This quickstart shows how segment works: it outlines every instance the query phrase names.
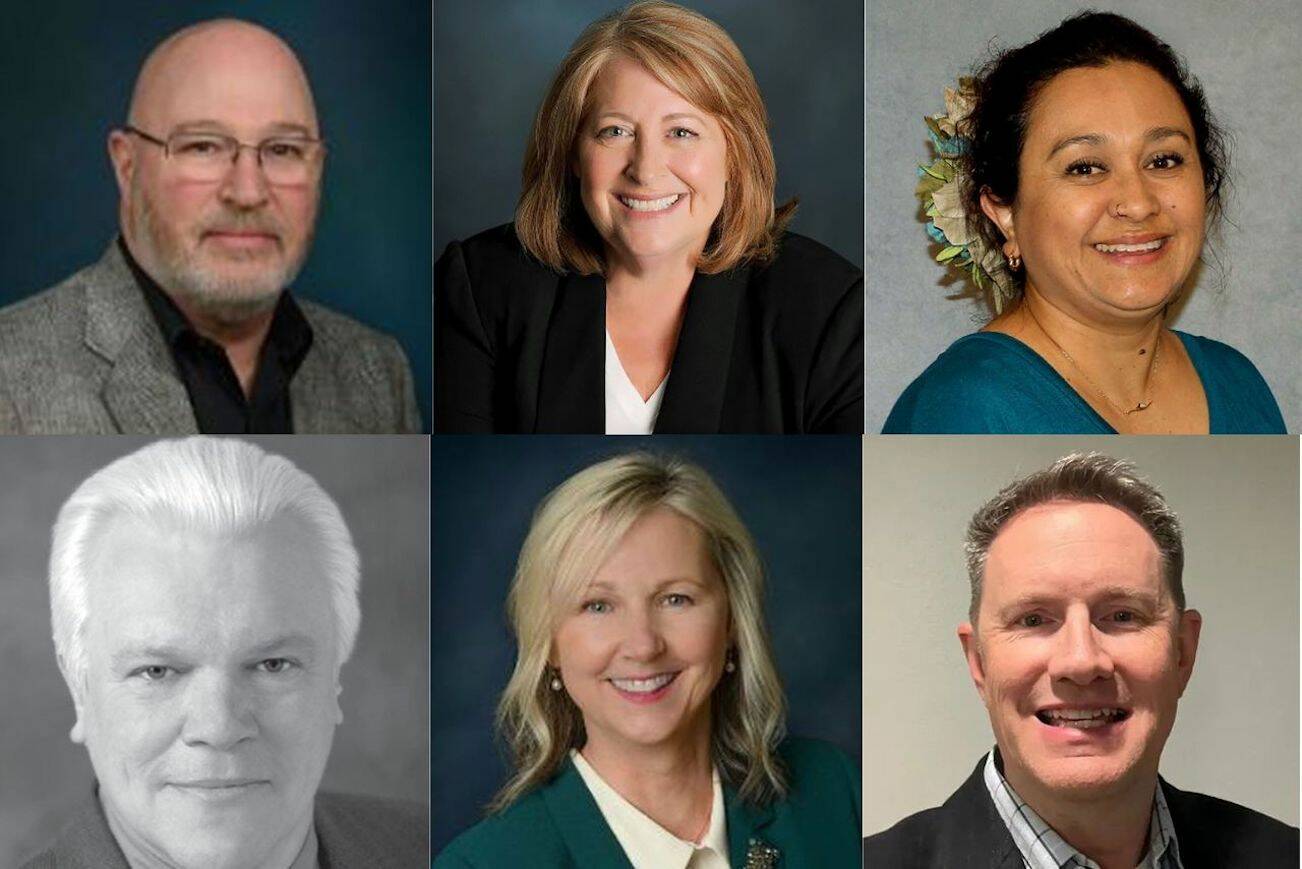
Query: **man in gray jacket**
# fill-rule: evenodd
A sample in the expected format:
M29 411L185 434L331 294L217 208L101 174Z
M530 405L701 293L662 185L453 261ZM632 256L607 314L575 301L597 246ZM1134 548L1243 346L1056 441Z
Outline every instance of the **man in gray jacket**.
M296 301L287 289L306 260L317 216L325 149L307 76L292 51L276 35L244 21L218 20L190 26L168 38L149 55L137 79L126 124L109 133L108 148L120 194L120 233L100 261L48 290L0 311L0 432L45 433L324 433L420 431L420 419L407 360L395 340L313 304Z

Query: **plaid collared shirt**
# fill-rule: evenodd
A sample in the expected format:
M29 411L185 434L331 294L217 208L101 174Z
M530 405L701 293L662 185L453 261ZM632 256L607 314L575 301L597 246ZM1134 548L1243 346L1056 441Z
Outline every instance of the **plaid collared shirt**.
M1008 829L1022 856L1025 869L1100 869L1099 864L1079 852L1050 827L1011 787L996 766L994 750L988 755L983 774L984 781L998 812ZM1148 838L1149 848L1136 869L1183 869L1173 824L1160 784L1156 788Z

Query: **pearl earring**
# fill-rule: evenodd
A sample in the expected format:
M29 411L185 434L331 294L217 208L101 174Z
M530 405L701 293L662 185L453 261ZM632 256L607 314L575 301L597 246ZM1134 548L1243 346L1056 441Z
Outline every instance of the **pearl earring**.
M728 673L733 673L736 671L737 667L736 663L730 658L726 661L724 670Z
M559 670L553 670L553 674L549 684L552 691L557 692L562 691L563 684L559 674Z

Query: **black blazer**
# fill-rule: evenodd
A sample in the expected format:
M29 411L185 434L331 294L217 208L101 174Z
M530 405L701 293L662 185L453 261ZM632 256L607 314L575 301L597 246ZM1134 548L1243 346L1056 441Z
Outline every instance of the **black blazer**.
M947 869L959 866L980 869L1023 869L1022 857L996 809L983 780L984 756L969 779L941 806L912 815L886 831L864 840L863 868L888 867L895 869ZM1169 807L1184 869L1296 869L1299 859L1299 829L1242 806L1205 795L1180 791L1163 781L1161 785Z
M655 432L681 433L863 433L863 272L829 249L803 236L785 234L777 258L765 266L694 277ZM436 265L435 316L434 427L435 432L604 432L605 285L603 277L555 273L526 254L509 224L451 244Z

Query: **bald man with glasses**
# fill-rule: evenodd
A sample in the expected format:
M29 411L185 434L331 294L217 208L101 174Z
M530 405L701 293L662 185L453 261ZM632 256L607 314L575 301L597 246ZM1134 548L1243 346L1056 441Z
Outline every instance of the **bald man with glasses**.
M153 49L139 73L125 124L109 132L108 149L120 194L119 233L100 261L48 290L0 311L0 433L403 433L421 430L408 362L396 341L288 292L307 256L315 229L326 149L307 76L292 50L274 34L253 24L219 19L186 27Z

